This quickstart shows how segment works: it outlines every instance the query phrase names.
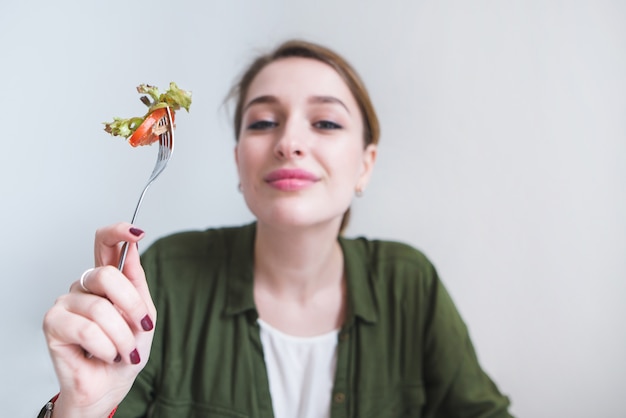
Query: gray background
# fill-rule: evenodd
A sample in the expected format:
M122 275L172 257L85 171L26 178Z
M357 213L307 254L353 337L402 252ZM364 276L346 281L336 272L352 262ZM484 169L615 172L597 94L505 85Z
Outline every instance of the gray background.
M289 37L302 37L330 45L353 62L369 86L382 123L381 153L372 184L356 205L349 234L405 241L423 250L434 261L470 327L482 364L513 401L513 413L525 417L626 417L622 409L626 355L626 260L626 3L622 1L381 1L119 1L95 2L60 0L54 2L3 0L0 6L0 117L2 137L0 172L2 266L0 416L31 417L58 388L40 327L44 313L92 261L91 243L96 226L130 218L140 190L154 163L157 148L134 149L102 132L102 121L143 111L133 87L144 82L164 86L171 80L195 93L191 114L178 114L177 148L170 166L148 193L138 224L148 233L144 244L173 231L243 223L252 219L237 189L230 118L221 103L234 78L255 53Z

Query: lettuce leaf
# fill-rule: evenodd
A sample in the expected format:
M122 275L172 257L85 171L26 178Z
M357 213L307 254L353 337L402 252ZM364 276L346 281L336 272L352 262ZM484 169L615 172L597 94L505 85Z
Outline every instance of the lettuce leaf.
M192 101L192 95L190 91L180 89L174 82L170 82L168 90L162 94L157 87L146 84L140 84L137 88L137 92L144 95L140 98L141 102L148 106L148 110L144 116L140 117L122 118L114 117L112 122L104 122L106 132L114 136L120 136L125 138L129 138L147 117L151 113L155 110L160 108L164 108L169 106L172 112L178 111L182 108L189 112Z

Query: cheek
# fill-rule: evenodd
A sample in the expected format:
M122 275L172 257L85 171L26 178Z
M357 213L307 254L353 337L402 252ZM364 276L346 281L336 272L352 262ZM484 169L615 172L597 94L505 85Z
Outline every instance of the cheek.
M357 179L362 171L363 163L362 148L358 145L351 145L344 148L336 157L336 166L343 174L347 181L353 181Z
M250 171L254 166L260 154L260 150L256 150L250 143L240 143L238 147L237 155L238 165L238 169L240 174L244 175Z

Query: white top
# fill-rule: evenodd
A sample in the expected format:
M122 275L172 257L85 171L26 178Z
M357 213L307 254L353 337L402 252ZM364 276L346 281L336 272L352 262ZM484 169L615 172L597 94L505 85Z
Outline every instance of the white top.
M275 418L330 418L331 398L336 366L336 349L339 330L313 337L295 337L281 332L259 318L260 334L268 376L273 409Z

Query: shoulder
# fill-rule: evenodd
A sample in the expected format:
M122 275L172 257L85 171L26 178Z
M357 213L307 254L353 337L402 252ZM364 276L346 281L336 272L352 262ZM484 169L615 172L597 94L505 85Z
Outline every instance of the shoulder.
M177 232L158 239L142 254L142 259L148 259L156 257L160 259L190 258L205 257L209 256L218 257L223 257L234 251L237 243L243 241L250 240L254 233L254 224L239 226L234 226Z
M256 225L249 224L242 226L214 228L198 231L188 231L175 233L161 238L153 243L141 256L141 262L149 282L152 286L157 283L161 289L168 286L172 286L180 290L187 287L191 291L202 282L203 289L207 286L213 286L229 277L245 276L250 269L252 250Z
M433 291L433 287L437 287L439 283L437 272L432 262L422 251L409 244L397 241L373 239L359 237L354 239L341 239L346 256L346 262L351 271L357 271L362 268L361 273L368 276L374 286L380 290L383 290L402 293L406 291L413 295L415 292L428 294Z
M434 268L428 257L420 250L411 245L403 242L387 240L371 239L363 237L360 237L351 239L341 238L342 244L351 257L358 259L373 268L378 267L407 269L422 270L430 270Z

